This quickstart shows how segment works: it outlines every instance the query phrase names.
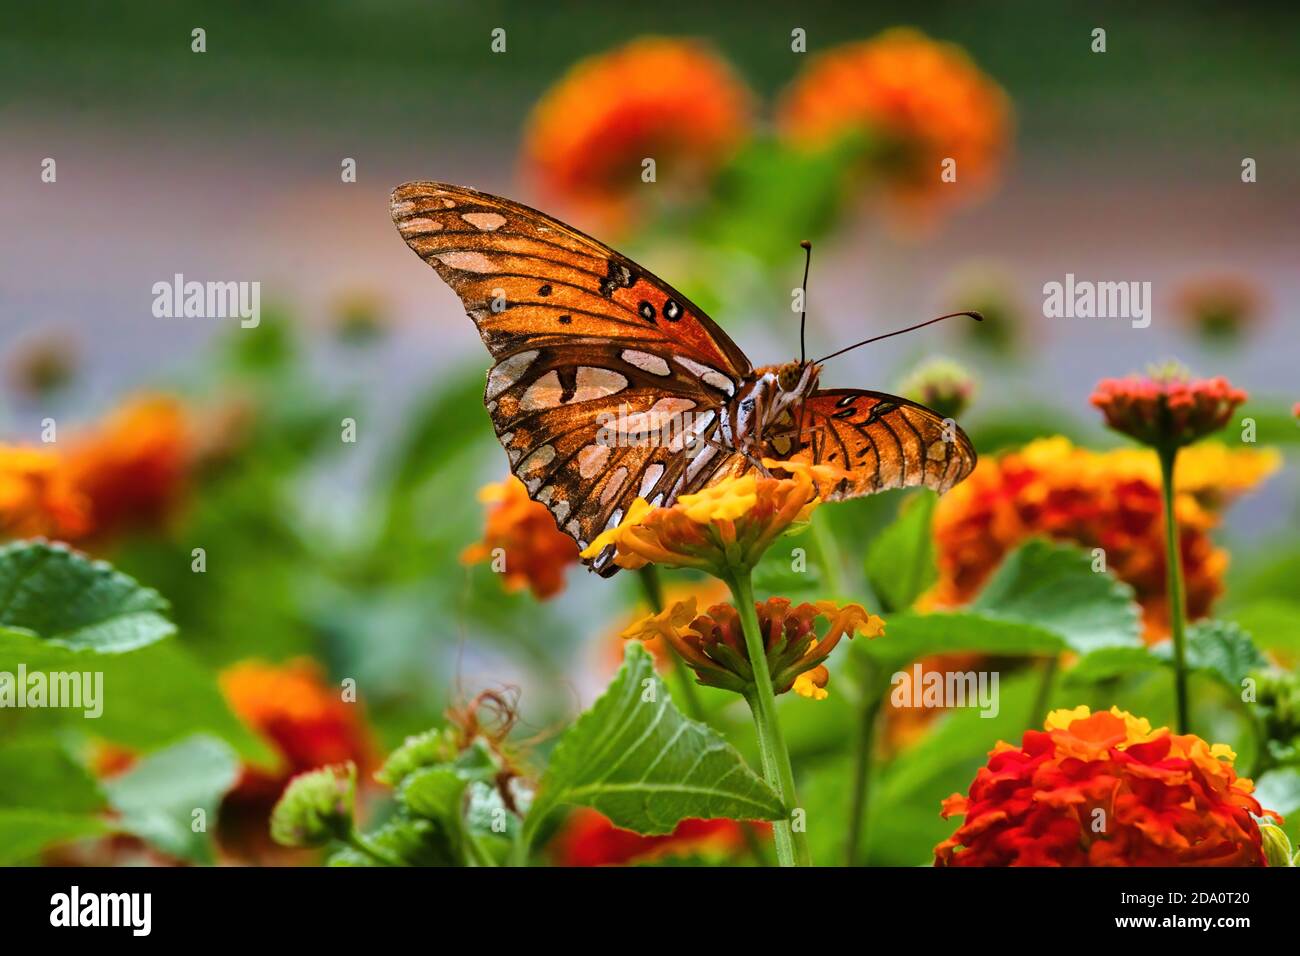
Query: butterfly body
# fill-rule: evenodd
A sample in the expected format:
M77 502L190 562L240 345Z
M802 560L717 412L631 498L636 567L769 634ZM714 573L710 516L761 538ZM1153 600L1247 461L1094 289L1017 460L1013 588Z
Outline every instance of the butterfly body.
M763 457L831 464L846 475L825 498L848 498L896 487L927 486L942 492L964 478L974 466L975 451L961 429L916 403L875 391L819 389L820 365L800 361L754 369L741 349L689 299L626 257L549 216L509 200L450 184L415 182L394 189L390 211L403 238L456 292L496 362L487 375L484 401L514 474L581 547L619 522L637 496L663 507L726 476L762 468ZM591 561L592 568L607 576L617 570L609 550Z

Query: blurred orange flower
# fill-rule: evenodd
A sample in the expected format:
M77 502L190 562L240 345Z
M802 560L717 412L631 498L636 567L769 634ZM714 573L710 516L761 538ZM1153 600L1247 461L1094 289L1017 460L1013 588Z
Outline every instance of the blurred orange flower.
M143 395L127 402L94 427L72 438L63 463L70 481L90 500L92 535L101 540L129 529L159 527L174 515L185 495L195 451L193 427L183 406L173 396Z
M550 511L543 505L532 500L521 480L511 476L500 483L488 485L480 490L479 500L490 505L483 540L465 549L460 556L465 565L485 561L502 562L505 588L512 592L528 587L539 600L549 598L563 589L565 569L579 559L575 541L557 529Z
M970 601L1008 552L1034 534L1104 550L1108 569L1133 587L1144 611L1148 641L1163 638L1168 627L1159 468L1155 452L1133 449L1099 452L1075 447L1062 436L1034 441L1022 449L983 458L971 476L939 500L933 523L940 579L926 600L929 605L954 606ZM1190 618L1207 616L1220 591L1229 556L1208 537L1224 507L1277 469L1281 461L1275 451L1231 450L1214 443L1187 448L1180 456L1176 504Z
M220 813L222 849L236 858L262 863L289 862L299 857L271 842L267 827L270 813L288 781L296 774L327 765L351 761L357 765L360 779L365 781L377 762L376 750L358 704L343 701L341 690L326 684L318 664L305 658L278 665L249 660L229 667L219 674L220 686L233 712L266 741L279 758L279 765L270 769L246 765L234 788L225 797Z
M596 810L582 809L573 813L550 845L550 854L556 865L574 867L605 866L644 863L670 856L734 854L745 846L744 824L728 819L706 820L684 819L671 834L664 836L644 836L619 828Z
M701 41L647 37L579 62L541 98L530 115L524 135L523 158L525 168L553 198L586 208L612 226L627 215L633 190L643 187L643 160L655 160L657 185L671 191L696 186L727 159L748 133L752 110L752 95L726 62Z
M70 478L59 455L51 450L0 445L0 540L41 536L71 541L83 536L90 527L90 503Z
M907 206L927 208L974 196L994 179L1008 150L1012 124L1011 108L1005 92L975 65L960 47L931 39L911 28L894 28L872 39L841 45L815 57L784 93L778 111L778 123L785 137L801 145L820 146L859 129L868 135L881 173L893 194ZM941 181L942 163L947 159L956 160L955 182Z
M965 822L934 850L936 866L1265 866L1258 815L1279 816L1263 809L1252 795L1253 782L1234 773L1235 754L1224 744L1211 745L1196 735L1177 735L1114 707L1094 714L1083 706L1049 713L1043 731L1027 730L1019 747L1000 741L974 779L967 797L956 793L943 802L942 817L965 815Z

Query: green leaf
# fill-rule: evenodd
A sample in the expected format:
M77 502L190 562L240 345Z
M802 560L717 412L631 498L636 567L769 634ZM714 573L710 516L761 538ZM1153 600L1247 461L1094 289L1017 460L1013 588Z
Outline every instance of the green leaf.
M1065 675L1068 684L1086 684L1109 680L1160 667L1165 663L1145 647L1129 647L1116 646L1100 648L1082 657Z
M0 548L0 625L29 633L58 646L116 654L152 643L175 633L175 626L165 617L169 605L157 592L145 587L101 561L93 561L63 546L38 541L14 543Z
M930 529L937 497L932 491L922 491L911 496L902 503L897 519L871 542L866 555L865 570L869 582L882 603L885 614L907 608L937 579L933 539Z
M1239 689L1242 682L1251 671L1267 665L1267 661L1255 646L1249 635L1232 621L1205 620L1193 623L1186 631L1186 662L1189 669L1206 672L1214 676L1229 688ZM1152 653L1167 664L1172 664L1174 651L1172 640L1155 647Z
M72 840L101 835L109 830L104 822L90 815L63 813L41 809L0 807L0 866L16 865L29 860L48 846Z
M1273 811L1283 816L1285 823L1283 828L1293 842L1300 843L1300 768L1292 767L1285 767L1268 771L1256 779L1254 795L1264 809Z
M621 669L604 694L562 737L555 749L524 829L530 839L550 813L565 804L594 807L618 826L645 834L669 834L681 820L689 818L779 819L786 810L773 790L747 767L737 751L711 728L684 717L673 705L666 687L655 673L651 657L638 642L629 642Z
M397 817L366 835L367 843L385 855L411 866L458 866L461 861L448 844L444 830L428 820ZM361 850L348 846L329 856L328 865L338 867L382 867L388 864Z
M74 651L17 631L0 628L0 671L16 672L18 662L26 665L27 671L103 673L103 715L87 722L83 709L36 709L23 711L24 723L38 729L70 728L142 750L152 750L196 733L206 733L225 739L243 756L254 762L270 762L271 752L230 711L212 673L198 664L173 637L123 654L103 654L88 650Z
M120 826L166 853L192 862L212 863L213 853L210 831L215 824L218 806L222 797L239 776L239 761L227 745L210 737L195 736L150 755L123 774L106 781L104 785L112 805L121 815ZM195 810L202 810L205 827L195 832Z
M1060 635L1071 649L1082 654L1105 646L1141 646L1140 614L1130 587L1105 573L1092 571L1092 558L1077 548L1033 538L1007 557L969 609L982 615L1028 622Z
M1250 635L1232 621L1204 620L1195 622L1186 631L1187 664L1190 668L1207 671L1216 675L1229 687L1239 690L1242 682L1251 671L1266 666L1267 662L1253 642Z
M55 738L26 736L0 743L0 866L25 862L51 845L105 832L109 829L99 815L106 804L98 785Z
M408 777L400 791L400 798L409 810L418 816L447 825L452 831L460 830L458 822L461 816L465 789L470 781L450 767L435 767L417 770Z
M75 761L60 742L52 736L25 736L0 743L0 807L13 808L21 807L73 813L98 811L105 806L105 798L98 785L82 765Z
M963 612L922 614L905 612L890 617L887 622L885 636L877 639L853 641L853 648L884 671L893 671L916 659L942 653L972 651L1001 656L1032 656L1055 655L1066 647L1063 637L1033 623Z

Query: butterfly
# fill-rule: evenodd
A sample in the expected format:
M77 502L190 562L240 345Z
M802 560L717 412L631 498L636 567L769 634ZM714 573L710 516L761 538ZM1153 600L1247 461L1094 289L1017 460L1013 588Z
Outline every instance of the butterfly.
M457 293L495 363L487 374L484 402L513 471L534 499L549 509L557 525L584 549L601 531L617 525L638 496L659 507L726 477L763 469L762 457L836 466L845 476L822 498L839 501L898 487L923 486L944 493L972 472L977 455L969 439L955 424L920 404L879 391L819 388L820 361L799 361L757 368L704 310L648 270L585 234L528 206L462 186L412 181L393 190L390 211L402 239ZM610 547L588 563L605 577L618 570Z

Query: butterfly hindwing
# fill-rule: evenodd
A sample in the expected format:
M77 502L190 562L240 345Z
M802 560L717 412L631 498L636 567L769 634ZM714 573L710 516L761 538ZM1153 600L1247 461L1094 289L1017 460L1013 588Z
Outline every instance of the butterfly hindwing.
M961 428L922 405L886 393L848 389L817 390L803 405L800 439L787 446L772 438L769 443L776 457L833 465L849 473L826 497L830 500L858 497L893 488L924 486L942 494L969 475L976 463L976 451Z

